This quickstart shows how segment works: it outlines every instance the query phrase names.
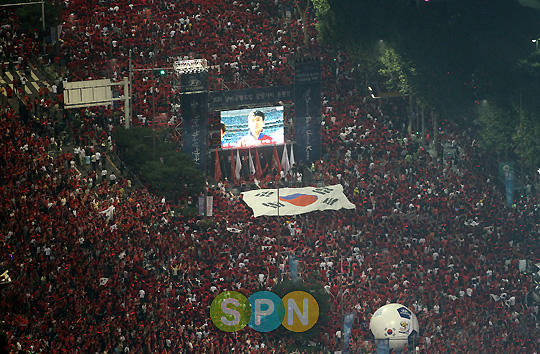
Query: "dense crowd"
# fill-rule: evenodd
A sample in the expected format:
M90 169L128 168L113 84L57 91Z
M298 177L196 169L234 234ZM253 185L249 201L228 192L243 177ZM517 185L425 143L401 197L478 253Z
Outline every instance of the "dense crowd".
M330 319L322 325L321 336L311 343L323 353L341 349L342 313L355 312L350 346L355 353L376 352L368 326L371 314L389 301L403 304L415 312L420 322L420 337L415 345L420 353L537 353L539 346L538 305L526 296L534 287L529 276L519 271L519 260L540 261L536 193L518 200L512 208L505 207L504 194L485 164L485 158L467 130L446 126L440 137L459 152L450 158L435 158L427 141L407 133L407 108L402 100L371 100L357 91L359 84L346 54L337 60L338 72L323 60L323 150L326 156L309 168L312 176L301 183L343 184L347 198L357 206L353 211L316 212L296 217L255 217L243 201L222 183L210 191L214 198L215 224L208 227L195 218L181 216L168 201L141 188L133 188L124 174L114 181L100 179L101 166L86 157L110 150L113 124L88 110L65 124L78 153L57 146L62 139L56 125L23 120L9 107L0 113L0 163L0 200L1 270L8 269L12 282L0 288L0 307L4 315L1 328L7 335L11 351L42 353L282 353L290 343L270 334L264 335L247 328L234 334L219 331L211 322L208 308L215 295L228 289L249 293L274 287L281 267L284 279L289 277L288 257L293 254L300 259L300 279L317 279L330 295ZM292 73L288 63L304 44L298 20L286 21L286 6L279 1L236 1L137 1L129 3L66 1L66 29L61 36L65 44L56 61L68 67L70 80L108 77L109 68L118 79L126 74L129 48L137 66L168 65L165 58L178 55L208 59L213 71L210 76L217 87L225 82L245 80L255 87L288 82ZM137 73L134 104L142 115L148 114L148 74ZM281 228L284 259L280 265L276 254L276 228ZM162 82L163 110L167 110L167 96L174 97L166 77ZM316 41L310 41L311 50L317 49Z
M156 112L169 114L171 103L176 103L175 81L172 75L155 75L151 68L166 68L171 73L174 60L203 58L208 61L211 90L257 87L291 83L292 71L289 63L301 49L304 37L301 22L294 18L288 22L282 15L295 9L292 4L288 7L278 1L184 1L145 1L141 0L128 3L69 1L66 10L66 21L61 35L62 49L54 61L68 65L70 81L102 78L106 77L118 81L129 75L129 61L131 57L133 72L133 109L136 125L143 119L150 119L152 114L152 101L156 99ZM309 26L308 36L314 37L314 26ZM316 40L310 42L310 51L316 50Z
M0 13L5 22L0 25L0 58L3 60L2 65L2 76L9 67L17 67L23 70L27 69L30 57L39 53L39 42L34 38L30 37L20 29L20 25L14 12L3 8Z

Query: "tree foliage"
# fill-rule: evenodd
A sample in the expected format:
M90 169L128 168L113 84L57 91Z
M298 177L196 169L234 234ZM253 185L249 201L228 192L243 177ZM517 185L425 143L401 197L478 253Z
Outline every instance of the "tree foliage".
M498 106L494 103L483 100L478 104L478 116L480 123L480 142L484 149L495 152L500 158L509 159L509 154L513 149L514 135L520 120L512 112Z
M388 89L414 93L415 97L440 119L447 119L464 124L471 124L475 119L481 123L481 142L492 151L508 156L517 154L531 166L536 157L536 144L540 145L540 139L536 138L536 125L540 125L540 105L536 104L540 92L540 52L533 53L534 46L529 39L538 37L538 14L522 6L516 1L492 0L416 1L394 0L375 1L363 0L314 0L317 18L317 26L322 44L334 49L364 54L354 55L359 67L364 65L363 58L380 57L380 74L384 74ZM520 100L519 108L525 113L524 123L528 128L521 132L516 129L515 119L520 116L516 104ZM483 100L490 101L491 110L477 109ZM518 141L527 140L527 148L520 148ZM385 50L380 51L382 42Z
M143 181L150 184L151 188L160 194L173 198L184 194L191 195L199 195L203 190L205 181L203 175L196 167L192 159L177 149L177 145L167 140L167 130L161 130L156 133L155 154L154 150L154 138L150 129L141 127L135 127L128 130L121 127L117 129L115 137L119 153L123 161L131 170L140 175Z
M515 80L511 83L513 92L512 101L516 103L518 94L519 94L521 100L521 104L532 116L540 117L540 106L538 103L538 98L540 94L540 51L536 51L527 57L519 61L508 74Z
M516 108L516 109L520 114L519 120L517 120L517 128L512 136L515 147L515 149L521 163L529 170L535 171L540 165L540 139L540 125L537 119L527 111L522 108Z
M307 22L308 14L310 7L310 1L312 0L297 0L296 3L296 7L299 13L299 14L301 21L303 30L304 44L305 48L307 49L309 45L309 39Z
M404 94L408 94L412 93L416 72L415 68L412 66L412 62L405 60L395 49L391 48L386 50L380 58L380 62L382 67L379 71L380 74L387 79L386 86L388 89L398 91Z
M315 10L317 19L316 26L317 32L318 30L319 41L327 45L336 41L337 33L335 29L337 25L337 21L335 12L331 8L329 1L325 0L312 0Z

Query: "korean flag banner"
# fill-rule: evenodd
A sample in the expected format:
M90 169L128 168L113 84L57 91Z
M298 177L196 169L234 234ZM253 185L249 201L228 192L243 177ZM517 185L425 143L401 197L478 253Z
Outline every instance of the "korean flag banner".
M354 209L355 205L349 201L343 192L343 186L340 184L332 186L316 187L294 188L272 189L267 189L244 192L242 194L243 199L248 206L252 209L255 217L263 215L269 216L286 215L296 215L318 210L338 210L342 208L349 209Z

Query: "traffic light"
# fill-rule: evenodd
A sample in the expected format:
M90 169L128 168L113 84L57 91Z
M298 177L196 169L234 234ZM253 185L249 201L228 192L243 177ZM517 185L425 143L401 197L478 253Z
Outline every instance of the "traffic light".
M158 69L154 70L154 75L156 76L163 77L167 75L167 73L166 69L160 68L162 69Z

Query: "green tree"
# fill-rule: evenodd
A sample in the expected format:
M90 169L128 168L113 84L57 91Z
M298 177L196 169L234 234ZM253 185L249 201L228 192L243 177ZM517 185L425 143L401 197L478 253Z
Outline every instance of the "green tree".
M481 146L487 151L494 151L500 159L508 160L511 156L510 155L513 151L515 138L514 136L517 128L516 124L519 124L519 118L512 112L500 107L493 103L491 103L486 100L482 100L477 108L477 112L480 123L480 138Z
M166 140L168 131L164 129L156 132L155 158L152 132L149 128L139 127L128 129L121 127L116 130L115 139L120 156L129 169L140 175L141 179L146 182L158 193L173 199L181 195L200 195L204 190L205 182L204 177L191 158L178 150L177 145Z
M318 32L318 38L320 42L326 45L333 42L336 34L335 28L336 26L336 17L330 6L330 3L326 0L313 0L313 5L315 10L317 21L315 26Z
M122 127L118 127L115 136L115 140L121 157L125 164L129 166L134 172L139 173L141 170L143 164L147 161L152 159L152 145L151 136L152 132L147 128L139 127L134 127L128 130Z
M416 90L415 88L416 82L416 70L413 66L412 62L406 60L393 48L387 48L379 59L381 67L378 72L386 79L385 85L387 89L393 91L397 91L404 95L409 95L409 112L413 112L413 97ZM412 127L412 115L409 116L408 132L411 133ZM418 95L415 99L419 100Z
M313 0L321 43L333 51L346 51L354 54L353 58L359 67L367 66L371 58L380 58L381 69L378 73L384 75L388 88L409 94L411 109L415 100L424 109L430 112L435 147L438 141L439 124L446 119L469 125L476 117L481 122L482 142L498 154L507 156L518 154L529 165L533 164L536 149L535 124L540 113L537 97L540 93L540 53L532 53L534 46L530 41L531 36L538 36L538 15L514 1L492 0L435 2L391 0L379 1L357 0ZM522 111L527 113L523 123L529 128L516 134L516 123L508 120L519 115L515 103L519 98ZM477 104L485 100L492 102L492 112L479 109ZM527 142L527 150L517 143L529 138L535 140ZM414 68L413 72L406 71L408 67ZM369 73L365 79L373 77Z
M515 2L495 0L436 2L389 0L385 1L351 0L314 0L317 18L317 26L323 44L338 50L364 52L364 57L379 56L377 49L382 41L389 48L393 48L400 56L408 59L416 70L415 94L440 117L461 121L469 118L474 112L474 101L485 98L494 98L495 93L500 96L508 91L508 73L516 61L524 57L527 50L531 51L531 44L528 38L537 29L537 15Z
M517 128L514 133L513 140L517 154L524 168L530 171L536 170L540 164L540 138L540 124L534 115L532 115L527 111L522 108L516 107L516 111L520 113L520 117L517 123Z
M412 93L415 73L415 69L409 61L407 61L392 48L388 48L380 58L380 62L382 67L379 71L386 79L386 86L388 89L398 91L403 94L408 94Z
M295 3L300 16L301 21L303 30L304 44L306 51L309 47L309 38L307 22L308 18L308 12L310 8L310 4L311 0L297 0Z
M508 83L506 92L501 92L500 98L502 103L509 107L508 110L512 112L514 129L513 132L514 151L524 168L529 169L536 170L540 162L540 122L538 118L540 115L540 108L537 102L540 91L540 52L535 51L526 58L518 61L509 73L510 79ZM507 122L506 124L510 125L513 123ZM503 121L498 124L505 124Z
M197 195L203 192L204 184L204 179L201 173L196 167L192 160L186 155L180 152L176 152L172 146L168 154L161 154L160 159L155 161L151 160L144 163L141 169L141 172L144 179L151 183L151 185L159 194L174 198L179 195L185 194L188 195Z
M509 95L512 99L513 102L517 102L519 93L519 105L527 110L531 116L540 116L540 107L538 104L538 96L540 93L540 51L536 51L526 58L519 61L510 73L513 79L511 88L513 92L513 95Z

